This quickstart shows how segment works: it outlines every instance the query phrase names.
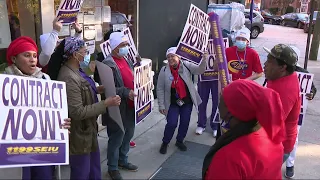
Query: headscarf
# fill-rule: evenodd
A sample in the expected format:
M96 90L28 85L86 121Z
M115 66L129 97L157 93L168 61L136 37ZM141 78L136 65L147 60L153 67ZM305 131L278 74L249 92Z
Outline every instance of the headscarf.
M265 88L250 80L238 80L231 83L231 84L224 88L222 96L228 110L232 115L240 120L245 122L253 120L257 120L267 133L269 137L273 142L278 143L282 142L284 139L284 114L280 98L278 93L271 89Z
M34 40L29 37L25 36L22 36L18 38L11 42L7 50L6 59L9 66L13 64L11 57L27 51L33 51L38 52L38 48Z
M84 47L85 45L85 44L84 40L74 37L67 37L66 39L65 37L64 53L63 57L66 59L67 59L71 56L72 56L73 53L80 50L80 48Z

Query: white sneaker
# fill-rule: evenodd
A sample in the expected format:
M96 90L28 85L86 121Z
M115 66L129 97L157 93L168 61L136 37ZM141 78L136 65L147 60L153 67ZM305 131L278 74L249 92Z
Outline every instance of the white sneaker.
M213 137L216 137L217 135L217 130L213 130Z
M196 134L199 135L200 135L204 132L205 128L199 127L197 127L196 130Z

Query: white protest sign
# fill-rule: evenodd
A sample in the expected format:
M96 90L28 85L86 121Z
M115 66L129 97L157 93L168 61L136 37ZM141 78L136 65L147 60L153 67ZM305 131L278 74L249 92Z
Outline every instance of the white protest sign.
M143 58L141 62L141 66L139 66L134 68L134 92L137 96L134 98L135 110L135 119L136 125L138 124L151 113L152 109L153 92L152 91L153 87L152 70L152 61L149 59L145 59Z
M35 166L60 165L65 165L69 164L69 149L68 130L64 129L59 129L61 125L68 116L68 107L67 102L66 87L64 82L50 81L42 79L22 77L20 76L4 75L0 74L0 81L1 88L0 95L0 116L2 119L0 122L0 168L16 167Z
M60 19L61 21L62 19L64 24L69 24L75 22L75 21L80 10L83 2L83 0L61 0L60 5L57 12L57 17L60 16L61 16Z
M95 49L95 40L90 40L92 41L87 41L85 42L87 49L87 50L90 55L94 53Z
M136 59L136 57L138 54L137 50L135 45L129 28L127 28L122 31L127 38L128 39L129 47L129 51L128 55L125 58L133 63L135 63ZM111 53L110 41L108 40L100 44L100 47L103 54L105 58Z
M213 39L209 39L208 42L207 48L206 49L208 52L208 59L205 72L198 77L200 77L200 81L209 81L218 80L219 76L217 75L219 74L218 67L215 67L214 65L214 61L217 61L216 56L216 52L215 54L214 48ZM228 38L224 38L224 42L225 48L228 48L229 46Z
M187 60L196 64L200 63L204 52L207 46L208 41L210 32L210 28L209 17L207 14L197 7L195 5L191 4L188 17L181 38L177 47L176 55L177 54L181 56Z
M314 76L314 74L309 73L297 72L299 82L300 86L301 100L301 112L300 112L298 124L301 125L302 125L303 120L304 120L307 108L308 102L307 97L306 99L306 94L310 93L311 91L312 84Z

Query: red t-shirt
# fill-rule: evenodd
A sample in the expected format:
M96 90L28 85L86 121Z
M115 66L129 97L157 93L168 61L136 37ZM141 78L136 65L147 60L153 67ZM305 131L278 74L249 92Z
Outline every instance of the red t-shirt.
M263 128L259 129L259 130L248 135L242 136L236 139L216 152L212 159L211 163L206 174L205 179L209 180L212 179L276 179L281 180L282 178L281 168L283 160L283 147L281 143L276 144L271 141Z
M283 143L284 148L284 152L285 154L290 153L293 149L296 140L298 120L301 106L300 89L298 78L296 72L293 73L293 74L280 78L276 80L268 80L267 83L267 87L272 89L279 93L280 97L283 107L285 118L286 139Z
M120 58L113 57L113 58L119 69L122 77L123 82L125 87L131 90L135 89L134 88L134 78L133 73L129 65L125 59L124 58L118 59ZM133 108L134 106L134 101L128 99L128 103L129 107Z
M232 76L232 81L239 79L245 79L249 77L254 73L252 72L258 73L262 73L263 71L258 53L254 50L248 47L246 49L246 56L244 60L245 51L241 52L237 51L237 47L236 46L232 46L232 47L226 49L226 56L228 64L228 68L229 72ZM239 57L238 59L236 51L237 52ZM240 63L239 60L240 57L241 61Z

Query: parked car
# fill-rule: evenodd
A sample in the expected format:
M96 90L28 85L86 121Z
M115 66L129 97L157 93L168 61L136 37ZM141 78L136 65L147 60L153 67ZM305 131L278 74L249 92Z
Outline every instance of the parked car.
M314 11L312 24L311 27L311 33L313 33L313 31L316 20L318 12L319 11ZM308 33L310 24L310 15L308 19L309 20L307 20L305 25L304 28L304 32L307 33Z
M250 9L246 9L244 10L245 20L245 26L249 29L251 30L251 37L252 39L256 39L259 35L260 33L264 32L264 19L261 14L257 11L256 12L254 9L253 14L252 26L249 18L250 16Z
M263 10L262 9L261 14L264 19L264 22L269 24L280 25L282 18L281 20L281 16L272 15L272 14Z
M302 13L289 13L282 16L282 18L281 25L284 26L290 26L295 27L301 29L303 29L305 24L308 19L308 14Z
M117 26L123 25L125 27L131 27L132 25L131 23L127 18L125 14L118 12L115 11L111 12L111 22L109 23L110 29L113 29L114 24L115 25L119 25Z

